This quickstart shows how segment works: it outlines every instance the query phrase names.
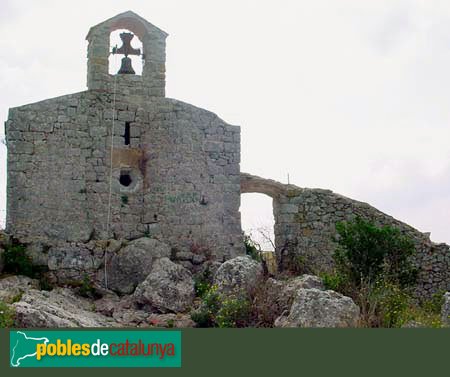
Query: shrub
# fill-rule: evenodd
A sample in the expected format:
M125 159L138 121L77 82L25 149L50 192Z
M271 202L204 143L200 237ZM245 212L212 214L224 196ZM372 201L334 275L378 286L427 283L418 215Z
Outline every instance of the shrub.
M216 323L215 318L220 308L220 301L221 301L219 293L217 291L217 286L213 285L208 287L208 288L204 293L202 297L202 302L199 309L196 310L191 313L191 319L196 322L199 327L215 327Z
M217 313L216 318L216 323L218 327L223 328L245 327L248 325L250 314L250 304L248 300L236 297L228 297L223 300Z
M335 263L335 270L331 273L323 273L321 276L327 289L333 289L351 297L361 309L362 324L369 327L401 327L409 316L410 312L419 308L414 302L409 288L416 282L417 272L410 260L415 251L413 242L407 237L401 234L399 230L390 226L379 227L368 221L358 218L351 222L336 224L338 246L333 256Z
M14 310L2 301L0 301L0 328L9 328L14 326L14 322L15 314Z
M340 292L348 291L347 287L346 287L348 283L347 276L335 270L334 271L330 273L324 272L320 273L319 275L323 282L324 286L327 290L332 290Z
M378 323L379 327L401 327L404 322L405 313L410 306L412 301L411 297L407 292L396 285L383 282L379 282L372 293L371 301L377 302L377 318L379 318L380 323Z
M421 306L412 305L403 313L401 325L405 324L409 322L413 322L417 323L420 327L435 328L442 328L441 315L429 311Z
M203 298L203 297L209 290L211 286L212 280L212 276L211 272L207 267L203 272L194 276L194 286L195 292L197 297Z
M258 246L251 238L248 234L244 234L243 239L244 237L244 243L246 251L246 254L252 258L253 259L259 262L261 261L261 257L260 252L257 246Z
M445 290L442 290L438 292L433 294L429 300L427 300L423 301L421 305L424 309L426 311L430 313L441 315L442 305L443 307L444 301L444 296L446 292Z
M95 289L88 275L86 274L85 274L81 283L79 287L78 292L80 296L88 298L92 298L95 297Z
M377 227L372 223L358 218L353 222L344 222L336 224L336 229L339 236L337 240L338 246L333 256L338 272L347 276L351 284L359 286L362 280L373 282L377 281L382 274L384 279L404 287L412 285L416 281L417 271L411 263L410 258L415 251L413 242L407 237L402 235L399 230L390 226Z
M259 327L273 327L275 320L282 314L285 309L283 300L280 299L278 287L274 287L274 285L265 280L260 280L251 294L252 299L250 309L250 326Z
M237 296L225 297L221 295L217 292L217 286L213 285L205 292L202 298L202 302L199 308L191 313L191 319L200 327L244 327L249 323L250 309L250 304L248 300Z
M401 325L405 324L409 322L415 322L424 327L437 328L442 327L441 316L441 310L444 299L444 295L445 291L434 293L429 300L422 301L419 306L412 301L412 304L403 312L401 320Z
M6 245L4 255L4 271L8 273L23 275L30 277L34 277L33 267L31 258L27 255L25 246L18 244L13 244L11 245Z

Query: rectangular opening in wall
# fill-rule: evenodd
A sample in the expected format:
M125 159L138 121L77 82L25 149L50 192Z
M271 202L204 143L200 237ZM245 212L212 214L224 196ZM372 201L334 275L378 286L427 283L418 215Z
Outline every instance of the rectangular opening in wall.
M125 145L130 145L130 122L126 122L125 125L124 142Z

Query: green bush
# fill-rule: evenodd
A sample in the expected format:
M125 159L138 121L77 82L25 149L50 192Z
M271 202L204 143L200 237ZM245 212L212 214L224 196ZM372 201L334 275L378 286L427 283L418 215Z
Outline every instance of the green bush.
M0 301L0 328L10 328L14 326L14 322L15 314L14 310L2 301Z
M357 287L362 281L375 282L382 276L383 279L404 287L410 286L415 283L417 276L417 271L413 266L410 260L415 251L413 242L407 237L402 235L399 230L390 226L377 227L373 223L359 218L352 222L344 222L336 224L338 246L333 256L338 272L348 277L350 283Z
M446 292L445 290L442 290L438 292L433 294L429 300L426 300L421 303L421 306L429 313L436 314L440 316L441 314L442 307L444 303L444 296Z
M378 283L372 293L370 300L376 302L377 306L377 318L379 318L379 327L401 327L404 323L405 315L408 309L412 304L412 299L408 292L396 285L382 281Z
M405 324L409 322L416 322L419 326L423 327L432 328L442 328L441 315L436 313L431 312L427 309L420 306L413 305L403 312L401 325Z
M212 276L211 272L208 268L203 271L203 272L198 274L194 276L194 286L195 292L197 297L203 298L203 297L209 290L211 286L212 280Z
M335 270L334 271L330 273L324 272L320 273L319 275L323 282L324 286L327 290L331 290L340 292L347 291L346 286L348 282L347 280L347 276L340 273Z
M415 322L419 324L424 327L437 328L442 327L441 316L441 311L444 300L444 295L445 291L434 293L430 299L423 301L418 305L414 303L407 308L404 312L401 319L403 324L410 322Z
M401 327L411 316L412 311L423 311L412 298L411 289L417 278L417 271L410 260L415 251L413 242L397 229L390 226L378 227L371 222L358 218L351 222L337 223L336 229L338 236L335 240L338 244L337 248L333 256L335 263L335 270L330 273L323 273L321 276L327 289L335 290L353 298L361 310L361 317L363 326L374 327Z
M246 251L246 254L252 258L253 259L259 262L261 261L261 257L260 252L257 246L258 246L251 238L248 234L244 234L243 239L244 237L244 243Z
M248 300L243 299L235 297L230 297L224 299L221 304L216 316L216 322L218 327L223 328L246 327L249 321L250 311L250 305Z
M14 244L12 245L6 245L4 255L4 272L20 275L24 275L30 277L34 277L34 272L31 258L27 255L25 246L18 244Z
M250 311L250 304L248 300L238 296L224 297L217 292L217 286L213 285L204 293L200 307L191 313L191 319L197 323L198 327L244 327L249 323Z
M95 289L91 281L91 280L87 274L85 274L81 283L78 289L78 292L80 296L88 298L92 298L95 297Z
M216 327L216 315L220 308L221 303L221 299L219 294L217 291L217 286L213 285L208 287L205 291L202 296L202 301L200 306L201 307L191 313L191 319L196 322L199 327Z

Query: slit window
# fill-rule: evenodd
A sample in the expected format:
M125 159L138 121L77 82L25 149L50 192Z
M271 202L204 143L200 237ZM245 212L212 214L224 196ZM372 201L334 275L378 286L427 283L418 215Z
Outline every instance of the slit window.
M125 125L124 140L124 144L126 145L130 145L130 122L126 122Z

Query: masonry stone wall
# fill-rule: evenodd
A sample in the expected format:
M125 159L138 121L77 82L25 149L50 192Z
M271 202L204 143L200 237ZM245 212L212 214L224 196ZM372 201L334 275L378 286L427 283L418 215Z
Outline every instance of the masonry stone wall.
M167 240L172 246L185 250L199 245L213 248L216 256L231 257L242 250L239 209L240 199L239 161L240 157L240 128L228 125L214 114L179 101L165 98L148 99L116 93L116 105L114 135L111 139L113 111L111 93L88 91L11 109L5 126L8 145L8 207L7 230L23 241L42 240L86 241L90 239L121 238L130 239L145 235ZM120 175L124 171L131 176L132 182L127 188L120 183ZM124 129L127 122L130 126L130 145L124 145ZM111 202L109 203L109 180L111 169L111 140L113 140ZM110 203L110 227L108 235L106 227Z
M450 247L445 244L437 244L430 241L429 236L365 203L350 199L329 190L301 188L291 185L284 185L277 182L246 174L241 174L241 192L257 192L267 194L273 198L273 203L275 223L275 241L278 264L281 270L286 269L293 258L299 258L305 266L315 272L330 270L332 266L332 255L337 245L333 240L336 235L335 227L337 222L352 220L358 216L371 221L380 226L385 225L390 225L395 227L414 241L416 252L415 262L419 269L419 282L417 292L419 296L429 296L433 293L450 289Z

